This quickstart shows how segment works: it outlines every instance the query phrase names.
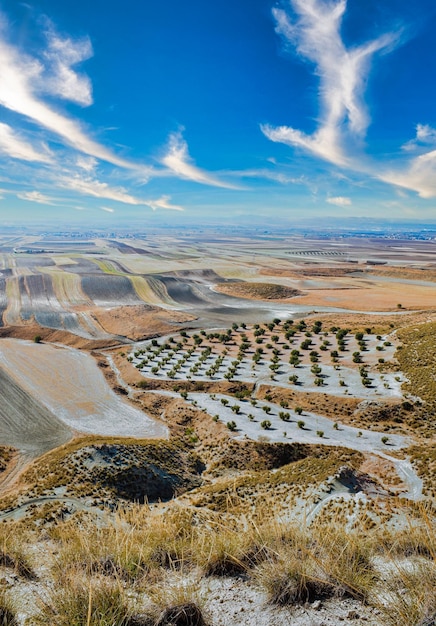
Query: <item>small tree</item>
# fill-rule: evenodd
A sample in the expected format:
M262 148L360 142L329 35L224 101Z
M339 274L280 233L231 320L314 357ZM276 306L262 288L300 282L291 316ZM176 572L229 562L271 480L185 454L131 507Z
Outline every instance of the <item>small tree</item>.
M295 408L295 412L297 415L301 415L303 412L303 411L302 407L298 406Z
M297 423L298 428L303 429L305 425L305 422L303 420L299 420Z
M271 428L271 422L268 420L263 420L260 425L265 430L267 430Z
M229 430L232 431L236 431L237 427L236 423L233 421L228 421L226 425Z
M42 341L42 336L40 335L35 335L33 340L35 344L36 343L41 343Z

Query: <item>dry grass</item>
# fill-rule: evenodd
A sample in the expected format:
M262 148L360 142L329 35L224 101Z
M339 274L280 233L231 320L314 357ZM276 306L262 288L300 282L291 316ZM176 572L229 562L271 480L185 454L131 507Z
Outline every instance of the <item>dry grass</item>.
M310 602L327 598L349 596L365 601L368 597L377 579L371 560L371 545L363 535L347 534L331 525L324 525L313 530L293 528L293 533L288 535L287 540L277 547L270 558L266 559L255 571L255 578L260 586L266 591L269 602L280 605Z
M106 498L112 501L153 501L169 499L187 489L198 486L201 482L200 476L203 466L198 456L189 445L177 441L128 439L86 436L77 439L46 454L32 464L20 478L20 484L17 488L18 493L25 491L27 498L50 494L56 489L63 488L71 496ZM3 506L10 506L10 502L1 502Z
M63 586L52 592L48 601L44 602L41 613L37 618L39 624L53 624L57 626L131 626L133 613L128 604L127 595L118 582L110 579L102 578L94 578L82 577L75 574L66 579Z
M4 590L0 590L0 626L18 626L18 622L16 616L16 609L14 604Z
M308 602L346 597L377 607L383 624L415 626L430 624L436 609L436 583L434 513L429 507L411 507L407 529L387 532L381 527L369 531L359 526L347 533L345 525L319 520L311 527L275 520L273 515L264 515L262 524L250 523L241 511L238 516L233 508L218 515L193 508L182 508L177 502L163 510L138 505L124 509L97 525L84 517L73 517L44 531L44 538L33 533L34 547L49 542L53 554L50 572L44 574L46 588L54 590L44 594L39 621L33 616L33 623L75 626L102 625L133 626L205 625L208 620L203 608L205 584L201 582L204 576L239 577L259 586L272 604L290 607ZM29 544L23 544L22 550L29 550Z
M234 282L230 283L220 283L215 287L216 291L235 297L258 300L286 300L301 294L299 290L288 287L278 284L251 282Z
M403 385L403 389L413 395L421 398L424 403L420 410L413 415L413 426L419 433L427 436L436 434L434 416L436 409L436 322L428 322L398 331L398 337L403 343L402 349L398 350L396 355L401 369L410 381Z

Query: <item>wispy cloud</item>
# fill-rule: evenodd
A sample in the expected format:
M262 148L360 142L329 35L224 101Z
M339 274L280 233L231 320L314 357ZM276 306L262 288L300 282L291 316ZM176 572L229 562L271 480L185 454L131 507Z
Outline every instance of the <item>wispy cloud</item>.
M430 126L426 124L417 124L416 129L416 136L411 140L402 146L402 149L408 151L412 151L416 150L420 147L426 146L428 150L428 145L436 145L436 130Z
M100 207L102 211L104 211L110 213L114 213L115 211L115 209L110 207L109 207L104 206Z
M265 168L256 168L254 169L249 169L229 172L228 175L244 178L256 178L270 180L284 185L295 184L307 184L308 181L306 181L303 175L298 176L293 176L287 173L278 169L276 170Z
M348 197L340 196L336 196L338 197L329 197L326 199L327 203L338 206L339 207L347 207L352 205L352 200Z
M352 159L346 148L350 140L355 144L363 138L369 123L369 117L363 99L363 92L371 58L376 52L392 45L396 38L395 33L389 33L353 49L347 48L342 39L340 31L343 16L347 5L346 0L329 1L323 0L290 0L290 5L296 13L297 20L294 24L287 12L281 9L273 9L273 14L276 21L276 31L295 47L301 56L315 63L320 82L319 92L321 105L320 123L318 129L311 135L289 126L274 127L270 125L260 127L269 140L303 148L326 160L341 166L349 165Z
M120 157L87 135L80 123L48 106L39 96L43 85L47 85L49 91L55 92L65 98L86 103L90 101L90 95L86 95L88 89L86 80L76 75L74 79L70 76L69 83L62 87L59 75L62 66L66 72L68 56L70 63L80 55L72 41L57 39L54 35L50 35L52 43L48 53L52 64L53 47L59 46L62 60L55 69L55 74L49 74L52 66L21 52L6 41L6 27L4 23L0 27L0 105L31 120L38 125L60 137L66 144L83 153L124 168L133 169L147 169ZM80 52L83 58L84 52Z
M170 170L180 178L185 179L212 186L233 189L238 189L233 185L223 181L216 177L212 174L199 168L193 164L189 155L187 143L183 138L181 132L177 132L170 135L167 154L162 159L162 163Z
M51 156L46 146L41 146L40 150L37 149L18 135L11 127L4 123L0 123L0 151L13 158L26 161L46 163L50 163L52 160Z
M81 177L77 175L73 177L62 177L57 180L58 187L74 191L88 196L107 199L126 204L133 205L143 205L149 203L132 195L124 187L111 187L106 183L90 177Z
M436 145L436 129L426 124L417 124L416 129L416 134L414 138L402 146L402 149L409 153L419 154L410 158L406 164L393 167L389 170L382 171L379 175L379 178L384 181L398 186L399 187L415 191L421 198L430 198L436 196L436 151L434 148Z
M56 206L56 202L48 196L38 191L30 191L32 192L27 192L17 193L17 197L23 200L34 202L40 204Z
M407 167L393 169L380 174L380 179L386 182L417 192L420 197L425 198L436 197L436 150L432 150L413 159L409 163Z
M423 143L429 143L433 144L436 143L436 129L433 128L426 124L417 124L416 129L416 139Z
M79 155L76 160L76 164L79 169L83 170L88 173L94 172L97 167L98 163L97 159L93 157L86 157L82 155Z
M153 211L157 209L163 209L179 211L184 211L185 209L179 205L175 205L170 203L171 197L166 195L154 200L149 200L144 203L151 207Z
M92 86L88 75L78 73L72 68L93 56L92 46L88 37L76 40L69 37L62 38L55 31L53 25L49 23L46 34L48 46L43 56L47 63L40 87L43 91L84 106L92 105Z

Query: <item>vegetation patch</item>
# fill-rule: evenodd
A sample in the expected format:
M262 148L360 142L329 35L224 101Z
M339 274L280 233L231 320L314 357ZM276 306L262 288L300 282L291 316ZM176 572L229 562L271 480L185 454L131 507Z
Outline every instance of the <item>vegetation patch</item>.
M276 284L253 282L230 282L226 283L220 283L214 288L222 293L236 297L261 300L282 300L291 298L301 294L302 292L296 289L282 285Z
M201 484L201 476L204 466L198 456L188 448L174 442L127 441L119 440L106 441L99 443L93 440L64 447L46 455L34 463L23 475L22 481L32 487L27 490L27 497L58 492L60 488L67 496L104 497L114 501L121 500L136 502L167 500Z
M397 350L396 356L402 370L410 382L403 384L403 389L414 397L422 400L422 406L418 406L416 411L412 414L410 423L419 433L427 436L436 434L436 424L434 417L436 410L436 322L428 322L417 326L399 330L398 337L403 343L402 349Z

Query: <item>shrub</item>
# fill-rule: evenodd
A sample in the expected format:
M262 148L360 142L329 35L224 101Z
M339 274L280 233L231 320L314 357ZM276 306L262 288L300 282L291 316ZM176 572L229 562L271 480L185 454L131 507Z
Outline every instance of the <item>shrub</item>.
M271 428L271 422L268 420L263 420L260 425L264 430L267 430Z

